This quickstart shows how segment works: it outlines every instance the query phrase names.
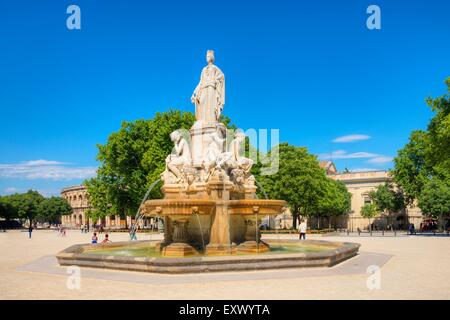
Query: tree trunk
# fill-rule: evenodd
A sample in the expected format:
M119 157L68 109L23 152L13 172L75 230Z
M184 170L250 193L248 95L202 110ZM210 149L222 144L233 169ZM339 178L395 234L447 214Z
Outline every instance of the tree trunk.
M295 231L297 228L297 220L299 215L299 211L297 207L293 207L295 208L292 208L292 227Z
M292 220L293 218L292 223L293 229L297 229L297 224L298 214L297 209L294 209L292 212Z

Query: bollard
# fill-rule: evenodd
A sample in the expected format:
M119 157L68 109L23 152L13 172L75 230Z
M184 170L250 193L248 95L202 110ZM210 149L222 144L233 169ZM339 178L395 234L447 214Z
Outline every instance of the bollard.
M384 230L382 230L382 236L384 236Z
M347 236L349 236L349 230L347 228Z

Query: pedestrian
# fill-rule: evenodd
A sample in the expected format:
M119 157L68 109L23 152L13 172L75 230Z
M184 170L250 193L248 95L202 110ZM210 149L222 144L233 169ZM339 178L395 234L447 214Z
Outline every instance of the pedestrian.
M97 244L98 240L97 233L94 232L94 233L92 237L92 244Z
M412 234L416 234L415 227L415 226L412 222L411 226L411 230Z
M105 237L103 241L101 242L103 243L107 243L111 242L109 239L109 238L108 234L105 234Z
M299 232L299 238L301 241L302 237L305 241L306 239L306 232L307 226L306 222L302 219L301 218L300 223L298 228Z
M33 238L32 237L33 228L31 224L30 223L28 230L29 235L29 239Z

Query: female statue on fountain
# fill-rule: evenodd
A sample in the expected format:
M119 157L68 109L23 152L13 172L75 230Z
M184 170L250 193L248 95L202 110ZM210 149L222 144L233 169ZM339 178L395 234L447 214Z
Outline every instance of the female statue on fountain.
M214 56L214 51L208 49L206 59L208 64L202 71L199 83L192 94L191 100L195 105L195 113L197 121L208 122L218 122L225 103L225 78L223 72L218 67L213 64L215 59Z

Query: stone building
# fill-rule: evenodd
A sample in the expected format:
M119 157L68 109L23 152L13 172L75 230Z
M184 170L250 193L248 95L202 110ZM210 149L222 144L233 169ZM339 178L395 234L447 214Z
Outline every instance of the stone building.
M122 217L119 215L110 215L95 222L87 218L86 214L87 210L91 208L89 202L89 196L87 192L87 188L82 185L64 188L61 192L61 197L67 200L73 210L71 215L62 216L61 222L64 226L72 228L78 228L84 225L92 226L95 224L104 226L104 227L113 229L126 228L130 227L135 221L131 216ZM151 219L148 223L154 223ZM147 224L147 220L143 222Z
M417 229L423 219L420 209L416 206L411 206L399 212L389 215L382 215L370 220L361 216L361 207L366 204L372 203L372 200L369 196L370 191L373 191L378 186L388 182L392 182L392 178L387 171L369 171L365 172L360 172L340 173L330 174L329 177L336 180L341 181L347 186L348 191L352 194L351 205L351 210L348 216L336 220L337 227L348 228L351 230L363 229L367 229L370 223L373 223L375 227L383 228L389 226L396 228L406 228L409 223L414 223Z
M398 229L402 229L407 227L409 223L414 223L415 227L419 228L423 218L421 211L417 206L410 206L400 212L394 213L388 216L383 214L375 218L370 220L361 216L361 208L364 204L373 203L369 196L370 191L374 191L376 187L392 180L387 171L374 171L360 172L338 173L334 164L330 161L321 161L320 166L325 169L328 177L343 182L351 194L351 210L348 215L334 218L311 218L307 219L308 227L313 229L330 227L335 228L349 229L355 232L358 228L362 230L368 229L369 225L373 223L373 226L381 229L391 227ZM288 209L286 212L276 217L270 224L282 229L288 229L292 227L292 217Z
M73 211L71 215L66 215L61 217L61 222L64 226L71 227L79 227L87 224L87 218L85 213L89 208L89 201L87 191L85 186L74 186L65 188L61 192L61 197L67 200L71 207Z

